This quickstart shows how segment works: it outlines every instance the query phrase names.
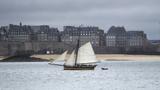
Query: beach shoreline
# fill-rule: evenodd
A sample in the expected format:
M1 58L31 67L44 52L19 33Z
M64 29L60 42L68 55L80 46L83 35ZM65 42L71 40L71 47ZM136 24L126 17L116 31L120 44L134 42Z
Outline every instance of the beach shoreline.
M121 54L96 54L96 56L97 60L102 61L160 61L160 55L135 55ZM39 60L39 62L41 62L40 59L43 61L46 60L44 61L48 61L56 59L60 54L55 54L51 55L50 53L50 55L42 54L35 54L37 55L33 55L30 57L36 59L34 60ZM2 60L8 57L9 56L0 56L0 60ZM66 57L66 59L69 58L70 54L69 53Z
M151 60L156 61L160 61L160 55L135 55L121 54L96 54L97 61L98 60L102 61L100 60L110 61L153 61ZM53 54L55 55L33 55L30 57L45 59L47 60L51 60L55 59L60 55L56 54ZM68 54L66 58L70 57L69 56L69 54Z

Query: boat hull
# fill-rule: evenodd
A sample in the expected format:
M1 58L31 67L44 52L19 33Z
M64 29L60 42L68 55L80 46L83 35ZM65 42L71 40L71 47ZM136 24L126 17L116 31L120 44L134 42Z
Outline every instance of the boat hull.
M108 70L108 68L100 68L103 70Z
M97 65L80 65L72 66L68 66L64 65L64 70L94 70Z

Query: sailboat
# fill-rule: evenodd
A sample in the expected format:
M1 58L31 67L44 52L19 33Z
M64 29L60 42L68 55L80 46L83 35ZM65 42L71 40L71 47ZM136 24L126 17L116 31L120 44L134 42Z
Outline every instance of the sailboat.
M97 66L96 64L97 60L91 44L90 42L89 42L85 44L80 47L79 46L79 39L77 45L76 50L73 50L70 56L66 61L64 64L64 70L95 70L93 69Z
M61 62L65 60L66 56L68 51L63 52L59 57L58 56L55 60L51 60L48 64L53 65L61 65L58 63L58 64L54 62L60 62Z

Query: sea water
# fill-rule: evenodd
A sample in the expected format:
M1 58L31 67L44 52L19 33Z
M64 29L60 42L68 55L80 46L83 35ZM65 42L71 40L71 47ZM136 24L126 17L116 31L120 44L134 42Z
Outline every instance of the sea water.
M160 90L160 62L156 61L105 61L107 62L103 62L99 63L95 70L91 71L65 71L64 72L63 67L59 66L50 65L46 62L6 62L0 63L0 90ZM109 69L107 70L101 70L102 67L106 67Z

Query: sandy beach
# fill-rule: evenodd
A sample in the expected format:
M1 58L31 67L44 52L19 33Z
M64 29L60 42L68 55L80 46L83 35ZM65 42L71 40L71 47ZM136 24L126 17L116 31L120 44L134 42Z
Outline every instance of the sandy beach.
M160 55L134 55L120 54L96 54L96 58L101 61L101 60L116 61L160 61ZM39 58L43 59L52 60L50 59L55 59L60 55L55 54L53 55L32 55L31 57ZM67 59L69 56L70 55L67 55Z

